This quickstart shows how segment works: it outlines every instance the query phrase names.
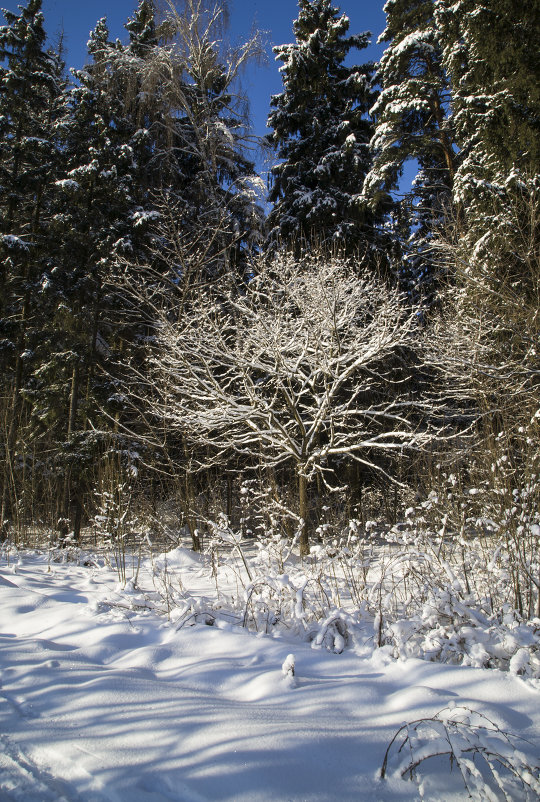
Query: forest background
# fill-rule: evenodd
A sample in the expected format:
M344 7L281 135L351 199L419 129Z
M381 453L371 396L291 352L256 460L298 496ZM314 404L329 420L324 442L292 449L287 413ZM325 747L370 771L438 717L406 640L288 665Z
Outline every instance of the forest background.
M158 8L149 0L139 0L121 41L111 36L105 20L96 21L84 66L68 75L61 47L48 45L40 0L6 13L0 35L1 410L0 478L2 537L28 544L43 536L78 542L86 537L105 538L121 548L133 538L188 536L195 550L203 547L219 516L241 537L276 532L308 555L311 547L356 523L362 531L395 525L419 508L435 516L426 523L462 545L486 537L520 616L540 616L540 582L538 338L539 331L538 154L540 113L537 3L475 0L388 0L380 61L363 58L370 36L349 31L349 19L328 0L300 0L291 43L276 46L282 85L269 102L268 133L262 142L253 135L239 79L247 65L265 53L259 34L229 46L224 6L208 8L198 0ZM274 161L267 182L261 181L259 147ZM399 192L405 165L415 166L410 191Z

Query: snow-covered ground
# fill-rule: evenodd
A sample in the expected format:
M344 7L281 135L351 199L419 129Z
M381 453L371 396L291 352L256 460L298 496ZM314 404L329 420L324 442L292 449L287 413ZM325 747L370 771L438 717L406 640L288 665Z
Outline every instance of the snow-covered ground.
M202 802L206 800L255 801L404 800L455 800L467 798L459 768L445 757L435 757L420 766L417 780L402 779L396 769L410 758L410 741L399 755L398 744L390 751L386 779L379 776L388 743L403 723L433 716L450 707L441 717L460 721L480 751L489 744L518 768L540 753L540 692L538 682L497 670L438 664L417 659L393 660L387 647L374 650L372 637L357 641L338 655L280 631L272 635L256 633L218 618L212 627L193 620L184 626L146 606L144 593L130 585L122 591L112 570L99 564L47 563L47 555L25 552L13 561L0 561L0 800L22 802ZM180 583L193 594L211 593L211 580L194 554L179 549L172 560ZM416 756L440 749L440 724L409 732ZM509 800L536 799L518 784L510 788ZM528 740L508 742L492 725ZM502 795L490 797L486 786L477 799L503 799ZM455 751L467 749L456 730ZM138 586L143 589L150 575L142 570Z

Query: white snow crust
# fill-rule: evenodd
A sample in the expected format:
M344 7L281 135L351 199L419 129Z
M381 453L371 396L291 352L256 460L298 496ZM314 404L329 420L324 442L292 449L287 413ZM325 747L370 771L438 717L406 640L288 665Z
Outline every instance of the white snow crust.
M434 715L449 705L473 709L505 731L517 732L537 750L540 740L540 693L536 685L512 673L464 666L443 665L414 658L393 661L388 648L374 649L372 639L356 643L338 655L292 636L255 633L223 621L180 626L151 608L145 587L151 579L148 565L142 567L138 580L119 587L116 574L98 561L51 564L48 572L46 554L24 552L15 564L4 557L0 562L0 799L5 802L197 802L220 800L239 802L362 800L377 802L420 799L459 800L468 798L458 775L440 757L422 787L391 772L382 781L378 774L388 743L404 722ZM166 557L168 568L191 596L212 595L211 583L197 555L179 548Z

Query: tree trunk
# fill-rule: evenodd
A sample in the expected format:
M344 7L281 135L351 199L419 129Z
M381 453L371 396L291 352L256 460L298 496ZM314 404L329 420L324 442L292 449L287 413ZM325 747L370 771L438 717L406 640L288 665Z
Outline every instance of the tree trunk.
M228 520L232 523L233 507L233 479L230 473L227 476L227 516Z
M6 446L5 451L5 462L3 476L0 522L5 521L13 510L13 502L16 497L16 491L14 470L16 446L23 403L22 393L24 368L23 361L23 356L26 346L26 337L25 324L28 318L30 303L30 290L26 288L21 317L21 325L17 347L18 352L16 359L13 391L11 407L8 413ZM29 268L26 263L23 273L23 280L27 280ZM12 488L11 499L9 492Z
M78 410L80 379L80 368L78 360L74 364L72 377L68 421L67 438L68 444L75 429ZM71 508L73 492L72 471L71 466L67 464L64 480L64 488L63 517L67 519L71 519ZM80 531L81 516L80 512L81 504L80 499L76 499L75 504L75 519L79 519L78 520L78 528L75 520L73 526L74 537L77 542ZM78 529L78 533L74 530Z
M198 552L202 552L202 543L197 528L197 521L194 512L194 492L191 472L187 466L184 475L184 491L183 498L185 519L192 539L192 550ZM184 443L184 447L187 455L186 445Z
M301 520L300 549L300 556L305 556L309 554L309 537L308 514L308 480L306 476L299 472L298 477L299 507L299 512Z

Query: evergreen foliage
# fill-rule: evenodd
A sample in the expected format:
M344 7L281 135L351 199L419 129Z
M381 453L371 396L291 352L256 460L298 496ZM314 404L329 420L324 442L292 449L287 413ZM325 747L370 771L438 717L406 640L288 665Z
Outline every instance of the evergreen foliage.
M210 272L243 261L242 250L258 240L263 218L252 188L258 179L244 149L245 117L232 88L243 63L253 55L257 45L254 39L235 54L221 50L216 37L224 9L207 13L199 2L189 3L183 15L173 10L159 17L151 0L142 0L126 24L128 42L110 41L106 20L99 21L88 42L89 64L74 73L75 84L67 88L60 56L46 49L40 0L30 0L19 15L6 12L7 25L0 29L1 61L0 127L3 138L0 148L2 264L1 309L3 453L2 464L2 519L16 515L15 505L24 510L24 474L33 474L39 463L56 499L52 516L69 522L78 535L83 499L90 491L96 460L111 444L111 420L126 422L125 400L114 389L128 357L141 362L140 344L149 334L149 309L135 308L128 288L134 272L178 282L182 261L169 265L163 257L175 249L178 238L201 242L207 232L214 252L205 263ZM117 273L128 271L125 288L116 284Z
M0 203L2 234L16 233L28 237L37 230L43 203L43 189L52 169L55 152L55 139L53 131L54 101L60 91L58 65L53 53L44 49L46 37L41 10L41 0L29 0L27 7L20 6L20 15L5 11L6 24L0 28L0 58L4 64L0 68L0 132L1 136L0 183L2 189ZM21 225L21 221L29 221L28 225Z
M281 71L285 90L272 98L268 125L274 132L267 137L281 162L273 167L269 199L274 205L268 220L270 242L288 244L311 240L321 245L354 250L373 237L373 220L360 200L362 184L370 165L369 143L372 127L366 115L375 97L372 88L373 64L345 66L345 58L351 50L365 48L369 42L369 34L348 35L349 19L328 0L299 0L299 17L293 25L296 42L274 48L276 59L284 62Z
M260 45L257 35L235 49L225 49L222 38L226 10L221 5L207 11L201 0L189 0L183 13L173 15L170 20L176 32L176 56L182 71L182 82L177 97L177 105L180 112L179 141L184 158L186 180L182 196L191 207L195 228L199 233L204 226L211 240L217 230L215 268L221 269L236 265L242 273L242 253L253 249L260 241L263 221L261 208L258 203L260 184L250 157L245 98L238 93L237 84L240 70L260 53Z
M385 6L388 24L378 40L388 43L377 69L377 79L381 86L381 92L371 111L375 118L375 132L370 144L374 152L374 162L364 184L364 194L372 206L392 206L392 193L397 189L405 161L416 160L419 168L411 191L405 199L400 213L411 233L404 243L404 265L402 277L408 291L415 296L432 293L432 275L434 269L429 251L433 233L443 222L448 212L456 166L456 156L451 118L449 114L450 94L449 83L443 63L440 36L436 23L433 0L388 0Z
M538 3L533 0L524 0L519 5L503 0L487 3L476 0L440 0L436 7L436 21L441 34L444 64L452 84L453 124L458 144L465 157L460 170L460 179L477 164L480 169L483 161L488 172L497 169L506 174L514 170L529 174L536 172L540 158L540 91L537 80L540 69L540 55L538 44L540 26Z
M142 0L126 23L126 41L110 41L106 20L99 20L88 44L88 62L67 84L61 50L48 50L40 0L27 0L18 13L6 12L0 37L0 528L36 521L77 535L94 516L96 494L135 499L130 480L137 474L148 505L176 493L195 548L201 544L197 510L210 510L212 493L226 497L227 513L250 505L247 494L234 500L246 474L276 527L303 520L302 551L308 552L307 530L323 534L329 493L342 521L358 514L365 489L381 495L388 517L397 515L398 494L416 492L428 480L422 450L430 439L428 462L443 439L466 485L474 471L480 487L508 514L521 476L538 477L538 301L540 297L538 20L535 0L523 0L518 10L507 0L389 0L376 93L372 65L350 66L351 53L366 46L369 34L349 35L349 20L328 0L300 0L294 43L275 48L284 90L272 98L268 138L279 163L272 167L266 249L245 99L238 90L238 74L261 50L257 36L235 49L223 44L225 7L206 8L203 0L185 0L181 10ZM375 274L359 276L358 262L398 265L407 300ZM402 202L396 198L404 163L417 161L417 176ZM451 275L451 298L445 295L437 271ZM388 315L376 298L392 297L394 313ZM415 301L436 301L425 316ZM469 436L478 447L473 456L464 452ZM461 511L451 527L465 533ZM311 298L307 306L286 299Z
M95 456L95 446L84 459L87 438L96 441L95 434L89 430L89 420L94 427L103 419L98 411L112 391L110 384L95 374L99 366L109 362L118 334L119 299L110 291L109 282L118 254L132 249L133 183L133 151L123 138L122 118L123 104L107 92L110 71L107 61L108 55L116 46L109 42L106 23L102 19L91 34L88 46L92 62L74 74L77 82L67 93L63 130L62 171L56 182L54 226L55 239L54 266L47 277L50 312L45 329L45 348L48 354L35 378L35 414L62 448L50 450L58 472L64 479L62 516L68 520L77 484L88 465L88 457ZM75 498L76 512L81 503Z
M443 44L443 60L452 85L453 124L460 153L460 161L453 186L455 202L460 206L469 238L476 243L483 239L477 253L489 251L492 238L508 240L508 268L515 261L511 256L516 238L514 209L516 202L521 202L523 223L527 218L531 202L538 192L536 178L540 165L540 92L538 82L540 71L540 20L537 1L524 0L518 8L506 0L498 0L489 4L475 0L440 0L436 16Z
M220 5L209 12L200 0L189 0L182 12L172 9L159 20L152 3L142 0L133 18L128 21L129 43L112 55L113 72L133 128L130 135L137 170L134 176L134 187L138 201L137 228L141 229L144 220L157 219L156 205L173 209L181 222L182 237L189 232L195 238L205 226L211 240L216 229L220 231L215 257L215 268L236 260L243 249L259 239L263 216L256 200L257 179L253 163L246 154L246 119L244 99L235 93L239 70L258 52L258 41L255 37L237 50L225 51L221 41L225 10Z
M20 13L4 12L6 24L0 28L0 345L1 385L4 427L3 438L1 504L0 519L10 511L9 498L13 498L16 445L19 431L28 411L25 400L32 372L36 365L36 350L41 340L47 282L44 276L51 259L51 213L52 191L60 157L59 149L61 133L59 125L64 84L62 63L60 55L45 49L46 37L40 0L29 0L26 6L20 6Z

